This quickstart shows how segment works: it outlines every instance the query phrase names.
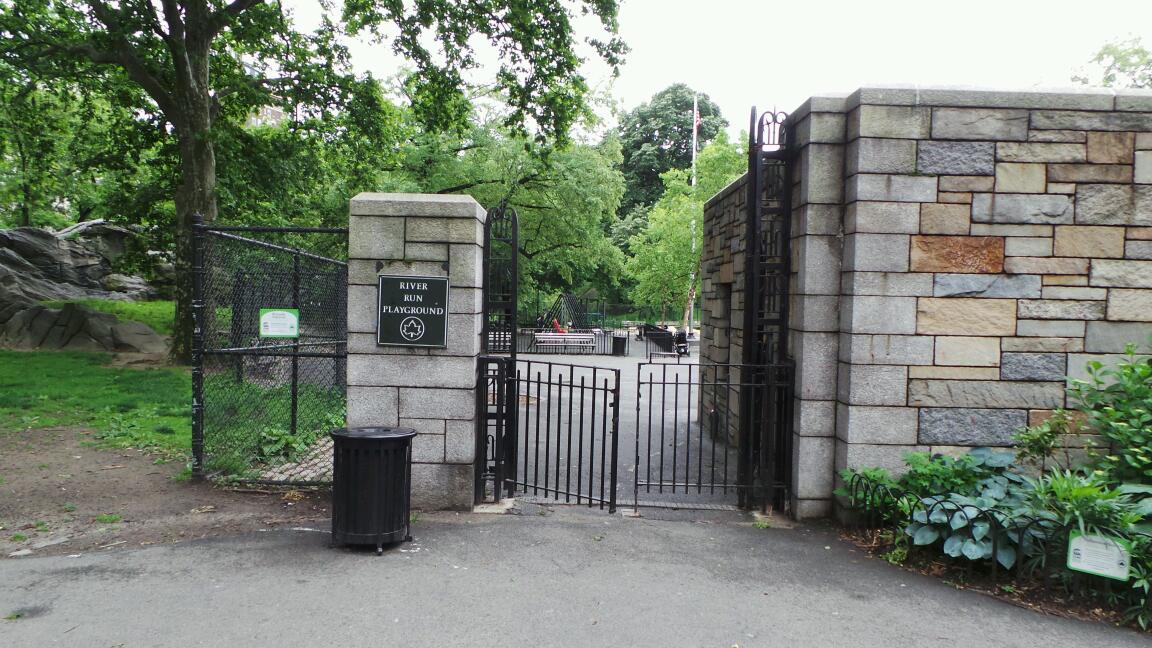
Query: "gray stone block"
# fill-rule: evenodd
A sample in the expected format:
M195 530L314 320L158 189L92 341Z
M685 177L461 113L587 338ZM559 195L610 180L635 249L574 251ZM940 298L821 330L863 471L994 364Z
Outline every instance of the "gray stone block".
M1094 286L1132 288L1152 288L1152 261L1122 260L1112 260L1094 259L1091 264L1090 285Z
M916 172L916 141L907 139L860 138L848 144L845 159L845 175L850 176L859 173L911 174Z
M836 400L836 379L837 375L838 335L834 333L805 333L792 334L793 356L796 362L795 388L799 398L813 400ZM740 357L734 347L732 351L732 358Z
M849 140L861 137L919 139L927 138L929 134L931 115L929 108L908 106L870 105L861 105L848 115L847 132Z
M858 233L845 236L843 271L906 272L909 268L909 254L910 236L899 234L868 234Z
M989 109L937 108L933 110L932 129L932 138L939 139L981 140L1012 140L1025 141L1028 137L1028 112L1024 110L1002 109Z
M903 175L857 174L847 180L847 201L935 202L937 198L937 179L932 177Z
M384 193L364 192L351 199L350 204L350 212L352 216L412 216L446 218L468 218L484 222L486 211L470 195Z
M348 269L348 285L377 287L378 281L378 275L384 275L435 276L442 277L448 274L445 263L438 261L417 261L358 259L350 259Z
M919 413L919 441L924 444L962 446L1012 446L1014 433L1027 425L1027 410L1017 409L982 409L922 408Z
M1000 275L978 274L935 274L933 296L942 297L1025 298L1037 298L1041 296L1042 284L1040 275Z
M1078 184L1076 191L1076 223L1092 225L1125 225L1148 226L1152 225L1152 185Z
M798 436L813 437L831 437L835 435L835 401L827 400L810 400L794 399L793 414L794 434Z
M844 295L910 296L931 296L933 292L933 275L929 273L883 272L844 272L842 279L842 286Z
M437 261L442 262L448 260L448 245L440 243L406 243L404 251L404 259L411 261Z
M1001 358L1001 379L1015 381L1064 381L1066 372L1066 354L1060 353L1002 353Z
M793 450L793 483L795 496L806 499L827 498L831 496L834 485L835 439L828 437L794 437Z
M795 224L791 235L798 237L802 235L821 236L836 236L840 234L841 226L841 209L838 205L810 204L796 208L793 213Z
M983 223L1022 224L1072 224L1074 215L1072 199L1066 195L1042 194L993 194L981 193L973 195L972 212L972 221Z
M919 143L917 163L917 170L921 173L941 175L993 175L995 171L995 144L990 142L952 142L924 141Z
M417 463L442 463L444 459L444 435L440 434L429 434L419 433L412 441L412 462Z
M917 409L909 407L876 407L839 404L837 410L837 438L855 444L869 443L882 444L910 444L916 442L917 428Z
M1100 301L1044 300L1020 300L1018 304L1018 317L1028 319L1077 320L1097 320L1104 319L1105 311L1105 303Z
M837 145L814 144L802 149L799 157L800 181L799 204L820 203L840 204L843 194L843 181L844 147Z
M446 426L445 443L445 461L449 463L470 464L474 461L476 449L476 429L475 422L450 420L445 422Z
M794 290L797 294L816 295L835 295L839 294L841 247L840 238L833 236L805 236L793 241L793 250L799 259L794 266L796 272Z
M399 415L406 418L439 418L447 420L473 420L475 413L475 386L465 389L448 389L417 387L401 387L399 391Z
M847 443L838 439L837 444L836 469L838 473L846 468L883 468L896 478L903 475L908 469L903 458L908 454L915 452L924 452L928 451L928 446L908 444L900 445L889 445L854 443Z
M789 298L791 311L789 315L789 324L793 329L803 331L839 331L839 297L832 295L793 295Z
M349 385L370 386L400 386L423 387L468 388L476 384L476 361L468 356L449 356L354 354L347 358L347 379Z
M1033 129L1120 131L1152 131L1152 113L1094 112L1050 110L1038 110L1032 113L1031 124Z
M1081 163L1086 161L1086 148L1084 144L1067 143L1029 142L1025 143L1011 142L1002 142L997 144L997 160L1001 162L1050 163Z
M412 465L411 482L412 496L412 507L421 510L471 510L474 498L473 468L472 464L452 464L421 463Z
M1017 335L1025 337L1083 337L1085 330L1085 321L1054 320L1017 320Z
M423 218L409 217L406 223L406 242L452 243L469 243L482 246L483 238L483 221L469 218Z
M349 221L348 256L353 259L404 259L404 217L366 216L351 215Z
M453 244L449 246L449 265L452 287L483 288L483 245L473 243Z
M866 365L932 365L934 351L933 336L865 335L855 335L843 334L840 343L840 359L845 362Z
M927 407L1007 408L1052 409L1063 406L1064 396L1064 386L1060 383L1017 383L994 381L945 380L926 380L914 379L909 381L909 405Z
M906 392L908 376L908 370L906 366L883 365L860 365L840 364L837 397L840 402L853 405L890 406L904 406L906 402Z
M346 426L354 427L394 426L399 424L398 401L398 389L394 387L371 387L347 386L347 401Z
M841 332L858 334L890 334L901 335L914 334L916 330L916 298L910 297L855 296L847 301L847 306L842 302Z
M920 229L920 209L918 203L896 202L875 202L865 201L850 203L845 210L845 233L919 234Z
M1093 321L1088 322L1084 350L1093 353L1123 353L1127 344L1136 344L1142 348L1147 348L1152 342L1152 324L1142 322L1138 323Z

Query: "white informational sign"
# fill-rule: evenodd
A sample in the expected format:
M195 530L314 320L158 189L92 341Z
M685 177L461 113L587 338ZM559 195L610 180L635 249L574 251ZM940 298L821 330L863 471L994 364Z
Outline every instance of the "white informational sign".
M1129 580L1130 552L1126 542L1106 536L1082 534L1078 531L1072 531L1069 536L1067 567L1072 570L1117 580L1125 581Z
M299 309L261 309L259 313L259 337L264 338L290 338L294 339L299 337Z

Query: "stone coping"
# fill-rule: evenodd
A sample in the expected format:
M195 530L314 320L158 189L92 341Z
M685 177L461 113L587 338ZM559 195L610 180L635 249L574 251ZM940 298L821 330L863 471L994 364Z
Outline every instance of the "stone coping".
M350 216L415 216L431 218L474 218L482 222L486 220L486 211L472 196L464 194L424 194L402 193L382 193L362 192L350 200Z
M848 112L862 104L911 106L1036 109L1098 111L1152 112L1152 90L1076 87L1018 90L1012 90L959 86L937 86L893 85L889 86L866 86L849 93L828 93L811 97L789 114L789 123L794 124L814 112Z

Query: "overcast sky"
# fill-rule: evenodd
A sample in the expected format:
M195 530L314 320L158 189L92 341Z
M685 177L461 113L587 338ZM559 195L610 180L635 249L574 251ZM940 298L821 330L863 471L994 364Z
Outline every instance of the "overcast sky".
M852 2L821 0L622 0L619 33L632 49L618 79L611 81L603 65L588 64L586 73L593 87L609 88L628 110L674 82L684 82L715 100L735 132L746 127L750 106L791 110L811 95L832 91L846 92L867 84L959 85L1002 88L1069 87L1071 77L1106 41L1139 35L1152 48L1152 0L859 0ZM354 46L357 66L388 77L397 63L379 47ZM289 0L305 20L311 0Z

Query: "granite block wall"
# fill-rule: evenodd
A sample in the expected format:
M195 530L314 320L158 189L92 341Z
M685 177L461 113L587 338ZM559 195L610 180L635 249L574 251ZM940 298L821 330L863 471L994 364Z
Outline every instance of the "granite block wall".
M1087 361L1113 362L1127 342L1147 342L1152 330L1152 93L1098 90L1044 93L915 88L864 88L846 96L814 97L792 113L788 122L796 172L793 202L791 353L797 364L794 443L794 509L801 518L829 513L835 473L844 467L881 466L899 471L906 451L958 452L973 445L1010 445L1013 431L1067 404L1064 375L1083 376ZM705 232L718 210L715 202L706 216ZM711 354L706 330L703 354Z

